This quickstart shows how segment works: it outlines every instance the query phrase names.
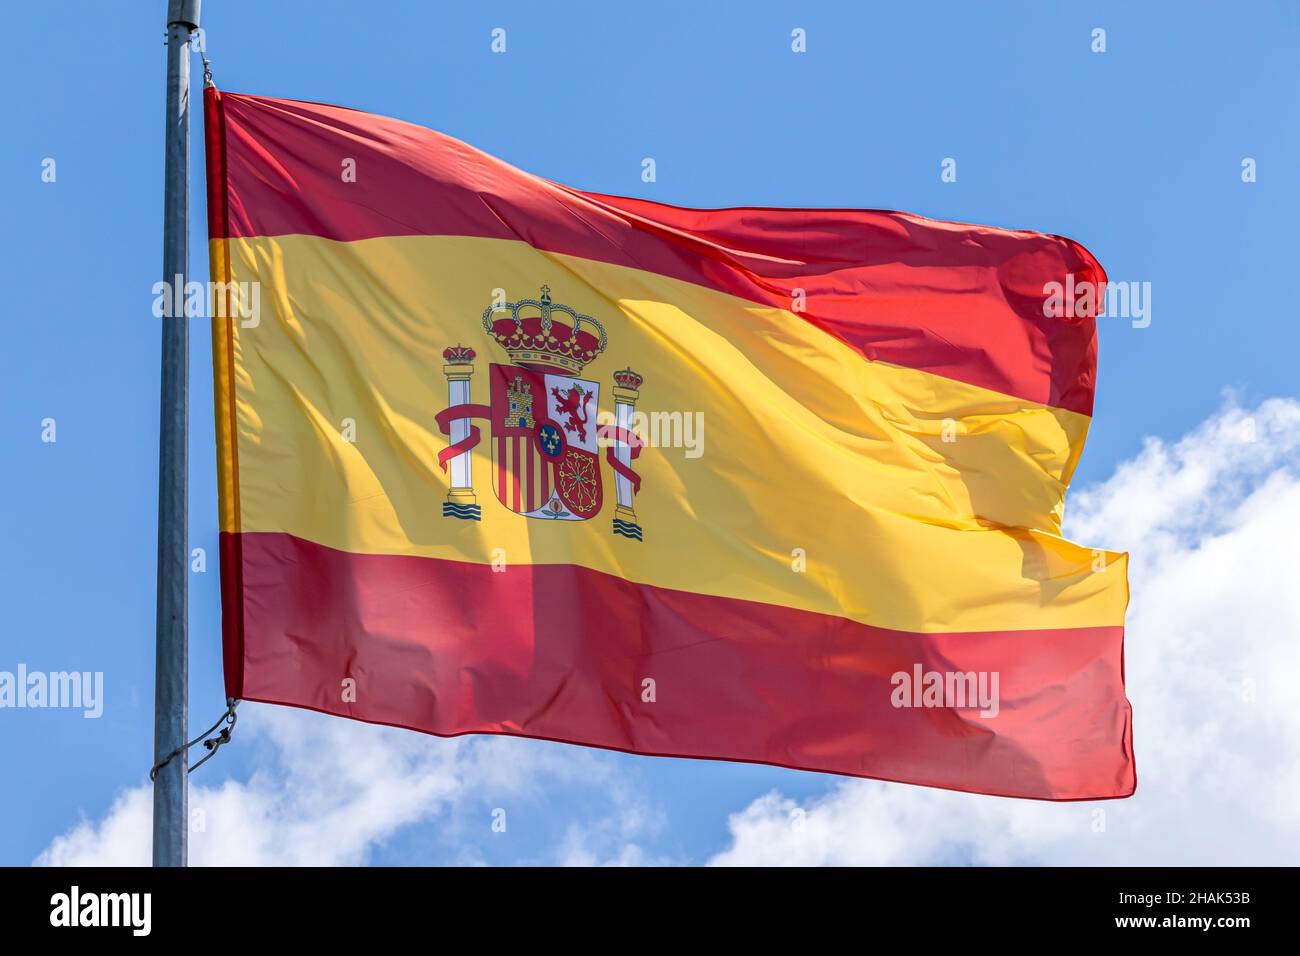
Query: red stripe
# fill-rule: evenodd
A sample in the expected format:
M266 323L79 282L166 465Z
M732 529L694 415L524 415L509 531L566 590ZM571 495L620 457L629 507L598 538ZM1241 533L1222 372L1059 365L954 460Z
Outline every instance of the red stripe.
M521 509L521 484L523 477L523 467L520 459L521 443L520 438L516 437L510 440L512 460L511 465L511 471L513 482L513 510L518 513Z
M237 533L221 532L219 536L220 584L222 615L223 672L228 697L242 698L244 650L243 646L244 624L243 582L242 577L243 563L242 546L248 535Z
M227 690L246 699L291 705L442 735L504 733L643 753L749 761L992 794L1061 800L1123 797L1135 790L1129 707L1123 690L1122 627L954 634L919 634L885 630L811 612L655 588L568 565L512 565L508 574L495 574L486 566L428 558L348 554L282 534L242 534L244 604L241 687ZM988 720L969 710L892 707L890 676L919 664L927 671L999 671L1000 713ZM356 702L340 701L341 680L358 680ZM655 680L655 702L642 701L643 680Z
M334 106L208 91L208 99L219 102L227 146L227 217L209 216L213 237L305 234L346 241L382 236L450 235L522 240L540 249L655 272L793 312L797 290L803 290L805 309L793 313L832 334L867 357L944 376L1035 402L1091 414L1096 363L1095 323L1091 318L1047 319L1043 314L1044 285L1073 273L1076 281L1104 282L1105 273L1086 248L1059 236L937 221L893 211L830 209L685 209L576 190L535 177L442 134L396 120ZM356 182L342 181L343 159L356 162ZM538 284L556 277L538 274Z
M226 175L226 126L223 116L224 98L218 95L204 97L204 106L206 180L210 237L217 238L235 235L231 227L227 200L231 192Z
M536 499L537 491L536 462L537 456L534 450L530 439L524 439L524 452L527 462L527 504L526 511L531 512L537 509L537 503Z
M497 489L499 501L508 507L509 498L508 493L506 463L508 438L496 437L497 457Z

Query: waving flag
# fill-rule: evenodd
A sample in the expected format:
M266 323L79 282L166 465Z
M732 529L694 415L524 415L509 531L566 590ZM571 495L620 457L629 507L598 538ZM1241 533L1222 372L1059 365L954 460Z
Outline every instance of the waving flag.
M1126 797L1136 785L1122 659L1127 556L1068 543L1059 535L1064 497L1091 419L1096 361L1096 325L1090 316L1046 317L1049 284L1103 284L1106 275L1085 248L1060 237L861 210L748 208L697 210L576 190L523 172L440 133L342 107L207 91L206 114L211 271L240 309L214 326L226 686L229 694L438 734L501 733L653 754L749 761L993 794L1053 799Z

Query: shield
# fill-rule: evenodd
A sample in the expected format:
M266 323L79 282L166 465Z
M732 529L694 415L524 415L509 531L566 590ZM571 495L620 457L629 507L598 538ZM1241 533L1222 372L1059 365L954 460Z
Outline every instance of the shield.
M517 514L551 520L586 520L596 515L602 506L602 492L597 437L598 383L559 374L545 373L513 365L490 364L493 480L498 501Z

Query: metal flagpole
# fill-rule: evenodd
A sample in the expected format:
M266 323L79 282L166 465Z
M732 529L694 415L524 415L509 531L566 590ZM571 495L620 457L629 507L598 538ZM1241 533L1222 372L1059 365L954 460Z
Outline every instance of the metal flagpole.
M188 756L186 751L188 699L187 595L189 555L187 526L188 418L188 322L182 306L179 314L163 315L162 324L155 704L155 763L162 761L178 747L183 749L158 770L153 781L153 866L185 866L187 862L187 788ZM172 291L171 303L184 303L188 268L189 53L190 34L199 27L200 0L168 0L163 276Z

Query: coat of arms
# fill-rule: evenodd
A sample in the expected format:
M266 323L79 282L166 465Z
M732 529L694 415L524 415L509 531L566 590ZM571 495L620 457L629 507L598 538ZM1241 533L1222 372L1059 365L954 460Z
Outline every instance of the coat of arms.
M450 445L439 454L439 464L451 474L451 487L443 509L444 517L480 521L481 511L473 485L471 450L479 444L482 432L471 420L485 417L491 424L491 478L498 503L520 516L551 521L584 521L599 514L604 500L600 448L605 447L605 460L614 473L615 507L612 532L639 541L643 536L632 505L641 480L630 464L640 453L642 443L632 431L632 418L643 377L627 368L613 374L614 423L598 425L600 382L577 377L607 346L606 330L596 319L552 300L548 286L543 286L539 297L487 308L482 315L483 331L505 349L511 364L488 364L490 402L486 405L471 403L470 387L476 352L459 344L443 351L450 403L435 419Z

